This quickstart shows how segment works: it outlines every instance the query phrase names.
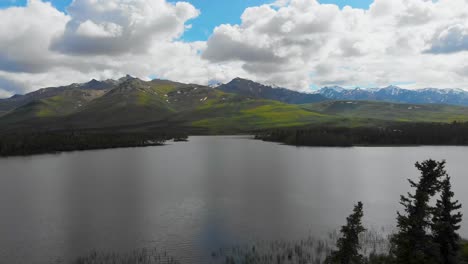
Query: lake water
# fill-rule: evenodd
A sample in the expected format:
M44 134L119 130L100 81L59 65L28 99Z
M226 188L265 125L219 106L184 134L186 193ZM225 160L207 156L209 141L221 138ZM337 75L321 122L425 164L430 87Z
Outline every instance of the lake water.
M391 228L394 224L400 195L410 190L406 179L419 176L413 163L429 158L447 160L447 170L452 177L456 198L465 205L464 212L468 218L468 147L380 147L326 148L296 147L258 141L245 137L191 137L188 143L171 143L166 146L92 151L0 159L0 263L48 263L87 254L92 250L126 251L144 247L157 247L176 256L184 263L198 263L216 248L255 240L300 239L310 234L320 236L341 226L357 201L363 201L365 206L365 222L367 226ZM463 236L468 237L468 225L466 221L461 230Z

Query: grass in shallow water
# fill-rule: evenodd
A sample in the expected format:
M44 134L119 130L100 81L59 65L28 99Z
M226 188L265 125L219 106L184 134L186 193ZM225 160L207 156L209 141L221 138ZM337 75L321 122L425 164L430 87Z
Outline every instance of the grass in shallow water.
M81 257L75 260L72 264L181 264L174 257L170 256L165 252L161 252L155 249L140 249L126 254L110 253L105 253L93 252L89 255L85 257Z
M335 249L335 244L339 237L339 233L335 231L328 234L327 238L317 239L310 236L305 239L293 241L278 240L276 241L264 241L225 248L221 248L212 252L210 257L207 252L208 264L316 264L322 264L331 251ZM72 264L181 264L178 260L164 252L159 251L155 249L141 249L125 254L92 252L87 256L76 259ZM383 231L370 230L363 234L360 239L363 246L362 250L362 254L366 256L383 254L388 253L389 249L388 237L382 235Z

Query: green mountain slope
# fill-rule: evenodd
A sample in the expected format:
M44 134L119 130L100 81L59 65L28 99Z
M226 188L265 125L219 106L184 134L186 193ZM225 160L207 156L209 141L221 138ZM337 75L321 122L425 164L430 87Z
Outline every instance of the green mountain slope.
M80 91L84 92L91 91L101 92L101 96L105 91L108 91L116 86L120 82L130 78L127 76L115 81L113 80L102 81L92 80L90 82L79 84L73 84L66 86L44 88L24 95L15 95L9 98L4 99L0 99L0 112L7 113L15 109L26 105L32 102L41 100L57 96L63 96L69 97L70 95L66 93L73 91Z
M75 85L66 87L52 88L13 98L2 101L4 108L8 103L17 102L18 98L23 97L21 104L0 117L0 131L31 130L67 130L96 129L110 131L153 131L166 128L181 129L195 133L247 133L262 129L290 127L325 126L357 127L362 126L382 126L389 123L402 122L439 122L468 121L468 107L437 105L414 105L379 102L353 101L329 101L302 105L292 104L235 93L229 93L219 89L193 84L186 84L163 80L144 81L128 76L117 81L92 81L83 85Z
M51 97L32 101L21 106L12 111L7 112L4 117L1 118L2 122L9 123L26 122L30 120L45 118L63 117L80 110L82 108L95 99L103 95L106 92L102 90L92 90L68 89L57 93L53 93Z
M220 99L224 93L209 87L197 85L184 84L163 80L154 80L149 82L145 82L138 79L132 79L121 84L101 97L96 99L80 111L70 115L68 121L76 127L85 127L89 128L104 127L115 127L123 125L131 125L152 123L162 121L172 121L189 125L186 119L177 118L182 113L189 113L213 100Z
M341 116L348 118L363 118L383 120L405 122L443 122L464 121L468 121L468 107L441 105L426 104L428 105L408 104L390 103L384 102L362 101L330 101L312 104L301 105L306 109L324 114Z
M335 117L323 114L316 113L296 105L291 105L269 100L256 100L234 95L228 95L221 101L213 101L203 106L196 109L192 112L185 115L186 119L192 120L192 126L205 129L214 133L245 132L261 129L281 127L304 126L304 125L337 121Z
M72 124L76 127L86 128L90 128L110 126L126 125L134 123L162 120L173 112L159 93L145 82L137 79L132 79L124 82L115 88L100 97L95 99L78 112L71 114L68 118L68 122Z
M259 128L301 125L305 124L323 116L293 105L289 105L274 101L251 98L223 92L206 86L183 84L160 80L145 82L135 79L123 83L103 96L96 99L79 112L70 115L69 120L76 127L112 127L123 125L147 124L162 121L170 121L208 131L246 131Z

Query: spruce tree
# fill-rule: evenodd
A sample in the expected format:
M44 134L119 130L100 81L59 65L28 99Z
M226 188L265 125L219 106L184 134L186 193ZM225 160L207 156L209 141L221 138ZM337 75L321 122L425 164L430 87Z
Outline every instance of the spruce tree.
M461 205L457 200L453 201L454 194L451 187L450 178L448 176L441 182L441 191L440 198L437 202L433 217L433 227L434 241L439 245L440 261L441 264L453 264L457 263L457 255L460 248L460 236L456 233L460 228L460 223L462 220L462 214L457 210L461 209Z
M409 179L410 186L416 189L414 194L408 193L408 196L401 196L401 203L404 207L405 214L398 213L397 222L398 232L394 236L392 240L393 244L392 251L397 263L402 264L425 264L438 263L437 254L437 247L431 234L428 232L432 224L432 212L434 208L430 206L429 201L440 190L440 178L446 175L445 166L445 161L439 162L432 160L428 160L421 163L416 163L416 167L421 173L418 184Z
M342 264L354 264L363 263L363 256L359 252L360 248L359 235L366 230L365 229L362 224L363 210L363 206L362 202L358 202L355 206L353 212L347 219L347 224L341 228L341 232L342 236L338 239L337 244L337 250L331 253L330 257L326 261L327 263Z

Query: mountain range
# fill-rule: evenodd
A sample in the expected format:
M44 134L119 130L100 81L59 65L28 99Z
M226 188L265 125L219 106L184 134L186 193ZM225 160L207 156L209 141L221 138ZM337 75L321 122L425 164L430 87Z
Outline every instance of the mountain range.
M284 88L280 88L268 86L248 80L240 78L235 78L230 82L226 84L221 85L217 87L218 89L228 93L234 93L250 97L267 99L279 101L284 103L293 104L302 104L318 102L327 100L327 98L320 94L313 94L303 93L291 90Z
M415 104L440 104L468 106L468 92L461 89L450 89L428 88L412 90L408 89L404 89L397 86L390 86L383 88L374 88L364 89L360 88L348 89L338 86L323 87L317 91L310 93L303 93L283 88L268 86L248 80L239 78L236 78L229 83L218 86L218 89L230 93L235 93L248 96L279 101L290 104L303 104L319 102L327 100L376 101Z
M395 86L390 86L383 88L379 88L363 89L359 88L351 89L347 89L337 86L325 87L317 91L316 94L319 94L331 100L355 100L378 101L418 104L438 104L459 105L468 106L468 92L460 89L445 89L429 88L413 90L405 89Z
M188 130L192 133L245 133L262 129L286 127L300 127L314 125L341 126L380 126L390 122L439 122L468 121L468 103L466 92L459 90L444 90L428 89L412 91L394 87L367 90L361 89L348 90L338 87L326 87L315 93L302 93L282 88L271 87L245 79L238 78L214 88L195 84L187 84L165 80L144 81L130 76L126 76L117 80L92 80L86 83L40 89L34 92L0 100L0 133L36 130L97 130L126 131L150 131L166 127Z

